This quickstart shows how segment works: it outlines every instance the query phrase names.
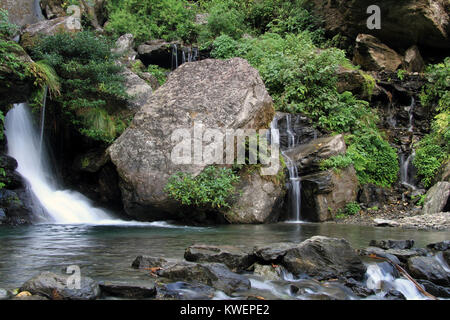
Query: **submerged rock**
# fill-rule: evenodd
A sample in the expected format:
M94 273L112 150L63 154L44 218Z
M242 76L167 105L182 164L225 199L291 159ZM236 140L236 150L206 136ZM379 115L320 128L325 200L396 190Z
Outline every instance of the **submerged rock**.
M117 282L110 282L108 281L99 283L100 288L102 292L108 296L137 299L150 298L156 296L157 290L154 283L149 283L147 284L140 281L139 283Z
M443 251L450 250L450 240L445 240L445 241L434 243L429 244L428 243L427 248L435 251Z
M450 288L446 288L435 284L429 281L425 280L418 280L418 283L422 285L427 292L436 297L446 298L450 298Z
M210 262L223 263L229 268L233 270L242 271L248 269L254 262L254 258L246 252L236 247L228 246L218 246L198 245L194 245L187 248L185 252L184 257L187 261L194 262Z
M132 267L136 269L141 269L160 268L166 266L170 263L165 259L159 257L143 256L139 256L132 262Z
M0 300L9 300L12 296L11 292L10 292L7 290L0 288Z
M49 272L43 272L24 283L20 289L20 291L27 291L34 295L40 295L53 300L96 300L100 295L100 289L98 283L92 279L87 277L81 277L80 287L76 288L76 283L72 283L71 280L70 275L62 275ZM75 288L71 288L73 285Z
M345 239L337 239L320 236L315 236L301 243L295 248L288 250L282 260L282 264L289 271L298 276L305 274L309 276L321 279L329 279L339 277L362 279L365 273L366 269L360 258L355 251Z
M170 176L180 171L197 175L208 165L196 164L192 161L187 164L180 164L172 161L171 154L180 142L172 138L173 133L184 133L192 136L195 124L202 124L204 128L212 128L225 132L225 129L258 129L267 128L274 115L273 103L257 71L246 60L235 58L224 61L210 59L192 63L186 63L170 74L168 81L151 96L136 115L131 125L114 143L109 149L112 161L116 167L121 179L120 183L125 210L130 216L146 220L172 219L180 207L177 203L169 199L164 190ZM182 138L188 140L188 136Z
M210 286L205 285L200 283L189 283L181 281L162 285L158 288L158 297L161 299L191 300L209 300L213 298L215 294L216 290Z
M251 285L249 280L244 276L230 271L224 264L213 263L198 264L194 263L181 262L157 271L158 276L177 281L194 282L199 282L215 288L224 292L229 295L235 292L244 291L249 289Z

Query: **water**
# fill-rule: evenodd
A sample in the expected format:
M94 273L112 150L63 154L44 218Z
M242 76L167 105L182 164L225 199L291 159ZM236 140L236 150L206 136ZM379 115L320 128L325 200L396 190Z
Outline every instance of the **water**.
M283 223L267 225L236 225L202 228L178 226L172 226L166 223L155 223L144 225L103 226L85 225L57 225L45 224L17 227L0 227L0 288L14 289L33 276L44 271L62 272L65 267L72 265L80 266L82 274L99 281L104 280L127 281L148 279L147 273L130 268L132 261L139 255L149 255L182 259L186 247L196 243L204 243L212 245L231 245L248 248L259 245L270 245L277 242L299 242L316 235L345 238L356 248L366 247L371 239L416 239L416 247L422 247L429 243L448 239L448 232L436 232L392 229L329 224L291 224Z
M409 132L413 132L414 126L414 110L416 105L414 97L411 97L411 103L407 110L408 110L409 118L409 125L408 130Z
M400 169L401 183L408 188L414 190L418 189L416 188L414 179L415 171L413 165L413 161L415 157L415 150L412 150L412 152L407 158L405 154L401 154L400 161Z
M10 110L5 118L5 133L7 137L8 145L8 154L17 160L18 164L17 170L27 181L36 201L33 210L38 220L56 223L65 223L72 224L77 223L94 224L123 223L122 221L113 219L109 213L102 209L94 207L89 200L81 194L70 190L60 190L54 183L55 180L50 169L46 165L48 162L44 145L41 142L41 136L38 130L34 126L31 114L27 105L22 103L14 105L14 109ZM44 214L41 214L43 208Z

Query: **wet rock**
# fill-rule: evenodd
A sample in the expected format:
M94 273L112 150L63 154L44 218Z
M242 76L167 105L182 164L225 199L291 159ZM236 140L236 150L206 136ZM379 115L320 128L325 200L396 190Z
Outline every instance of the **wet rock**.
M445 241L434 243L429 244L428 243L427 248L435 251L443 251L450 250L450 240L443 240Z
M348 300L355 297L354 296L353 292L348 288L341 284L329 282L323 283L313 280L303 280L291 284L290 288L290 292L298 298L303 300Z
M159 268L167 266L169 263L169 261L165 259L159 257L143 256L138 256L132 263L132 268L138 269L142 269Z
M81 155L78 155L75 159L72 167L75 171L82 172L95 173L99 171L108 161L108 155L104 149L95 149Z
M425 63L420 53L419 48L415 45L414 45L407 50L403 61L403 68L409 72L417 72L421 73L423 72L425 67Z
M279 174L272 176L262 176L259 169L252 172L242 173L240 181L236 187L235 201L231 205L231 207L224 212L224 217L229 223L236 224L260 224L277 222L280 216L283 212L283 205L286 192L285 183L283 172L284 168L280 167L281 175Z
M338 211L344 208L348 203L353 202L357 199L358 184L358 179L354 168L351 166L337 172L333 169L301 177L302 191L302 216L305 220L315 222L321 222L334 219Z
M384 297L384 299L391 300L407 300L406 298L400 291L392 289L393 290L388 291Z
M19 173L16 172L17 166L18 166L17 161L13 158L4 154L0 154L0 168L4 168L4 174L0 174L0 183L4 183L4 188L14 190L14 189L23 188L24 184L22 177Z
M313 121L301 113L293 114L292 113L276 112L275 116L272 121L274 128L279 129L280 148L285 151L290 145L292 143L291 138L287 132L288 125L290 128L295 137L295 145L307 144L316 139L321 137L322 133L315 129L313 125Z
M362 249L358 251L359 255L367 257L373 254L380 257L385 258L399 265L401 264L400 260L394 255L386 252L386 251L380 248L376 247L367 247L369 248Z
M215 294L215 289L209 286L203 284L197 283L189 283L180 281L180 282L171 283L163 285L158 289L158 296L164 299L189 300L209 300L213 298Z
M436 297L446 298L450 298L450 288L446 288L435 284L429 281L425 280L418 280L419 285L420 284L424 287L425 291Z
M355 294L359 297L365 298L371 296L375 294L375 290L367 288L363 283L355 280L351 278L348 279L346 279L345 284L346 287L350 288L353 292Z
M43 272L24 283L20 289L20 291L27 291L34 295L40 295L53 300L94 300L98 298L100 294L99 284L92 279L87 277L81 277L80 286L79 288L71 288L73 285L74 287L78 284L73 283L70 275L62 275L49 272Z
M422 210L423 214L431 214L443 212L450 211L450 182L442 182L444 181L436 183L433 187L428 190Z
M9 300L12 296L11 292L7 291L9 290L1 289L0 287L0 301L3 300Z
M418 279L428 280L438 285L446 286L450 286L450 273L446 272L445 270L435 257L430 257L413 257L408 260L408 270L411 276Z
M109 149L109 153L121 179L121 189L125 210L130 216L147 220L173 219L179 211L179 204L168 197L164 190L170 176L180 171L196 176L206 168L207 164L178 164L173 162L170 155L179 142L172 139L172 134L184 129L192 135L194 130L194 124L203 124L203 128L216 128L220 130L231 129L258 129L267 128L274 115L273 103L257 71L243 59L236 58L225 61L209 59L191 63L186 63L171 73L167 82L154 93L140 109L129 128L119 137Z
M443 252L443 258L446 263L450 266L450 249L449 249Z
M383 219L375 219L373 220L376 226L383 227L398 227L399 225L399 223L395 221L391 220Z
M31 220L31 216L32 212L30 210L21 200L16 192L10 190L2 189L0 192L0 208L2 208L7 218L6 221L10 224L17 225L29 223Z
M110 282L100 282L99 285L102 293L108 296L127 298L134 299L150 298L156 296L157 290L154 283L147 283L138 282L140 283Z
M275 263L279 263L289 250L296 248L300 244L296 243L290 243L284 242L282 243L274 243L269 246L259 247L255 247L253 251L253 255L260 261L269 264L273 262Z
M300 275L304 274L321 279L327 279L339 277L352 277L355 279L362 279L366 270L366 268L359 257L356 252L345 239L337 239L320 236L315 236L301 243L295 248L288 251L282 260L282 264L289 271L296 275Z
M371 240L368 246L377 247L387 250L388 249L411 249L414 245L414 240Z
M388 71L396 71L402 63L402 57L396 52L380 41L380 40L373 36L365 34L359 34L356 40L356 44L353 61L354 65L360 65L364 70L375 71L387 70Z
M254 263L254 258L246 252L236 247L228 246L218 246L198 245L194 245L189 247L185 250L184 257L187 261L194 262L210 262L223 263L229 268L236 271L241 271L245 270L249 267Z
M0 224L7 221L7 217L5 212L4 210L0 208Z
M199 264L182 262L157 271L157 274L162 277L177 281L194 282L199 282L215 288L224 292L229 295L234 292L244 291L250 289L250 281L245 277L236 273L231 272L224 264L212 263Z
M408 259L415 256L425 256L427 253L427 251L423 249L410 250L394 249L390 249L385 251L387 252L385 253L390 254L395 256L403 263L407 263Z
M253 274L257 275L261 277L265 280L275 281L277 280L281 280L283 279L283 275L285 272L284 267L280 266L266 265L257 264L256 262L253 267Z

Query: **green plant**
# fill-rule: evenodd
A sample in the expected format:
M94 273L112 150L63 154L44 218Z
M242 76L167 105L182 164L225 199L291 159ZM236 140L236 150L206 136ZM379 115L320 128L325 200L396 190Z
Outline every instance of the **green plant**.
M162 85L166 82L168 70L165 69L156 65L149 65L147 69L147 71L155 77L160 85Z
M348 215L354 215L360 212L361 208L359 204L356 202L349 202L351 203L347 203L347 205L345 207L345 213Z
M320 163L320 167L322 171L323 170L333 169L338 172L342 169L346 168L351 165L353 164L353 160L347 155L337 155L324 160Z
M231 169L209 166L203 170L200 174L194 177L190 174L180 172L170 177L165 187L165 191L170 197L183 205L216 210L230 207L230 201L235 191L235 184L239 181L239 177Z
M397 76L399 80L403 81L405 76L406 73L407 75L407 71L403 69L401 69L397 71Z
M128 97L125 91L123 75L121 75L122 67L115 63L116 56L111 52L112 43L105 38L97 36L90 32L86 31L74 34L62 33L42 38L32 50L32 57L36 60L44 60L37 63L35 73L42 74L46 84L54 91L58 91L62 94L51 98L62 108L65 119L71 123L83 134L96 140L109 143L125 129L124 120L120 114L120 108L116 107L122 105ZM39 107L42 99L41 93L36 93L33 100ZM54 85L60 82L60 88ZM55 70L59 80L54 74Z
M9 14L7 10L3 9L0 8L0 38L7 38L7 39L11 38L17 34L19 30L18 26L9 22Z

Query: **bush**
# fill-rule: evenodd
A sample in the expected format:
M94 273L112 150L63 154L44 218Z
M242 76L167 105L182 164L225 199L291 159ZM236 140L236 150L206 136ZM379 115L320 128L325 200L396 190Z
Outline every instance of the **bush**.
M341 168L342 169L346 168L353 164L353 160L347 155L339 155L328 158L322 161L320 165L322 171L323 170L333 169L337 172L339 172Z
M215 210L230 207L230 199L236 190L234 184L239 181L239 177L230 169L220 168L210 166L194 178L191 174L183 173L178 173L170 177L165 189L169 196L171 198L186 206L191 206L199 208L213 209Z
M43 60L48 67L54 69L59 77L61 85L61 95L53 98L61 107L65 116L81 133L94 139L108 143L112 142L124 129L124 119L112 116L116 111L114 106L125 102L128 97L123 84L125 80L121 74L122 68L115 63L115 56L111 53L112 43L102 37L98 37L89 32L82 32L75 34L62 33L44 38L32 49L32 57L36 60ZM41 101L39 96L35 101Z
M112 32L116 37L126 33L132 33L138 43L151 39L160 38L167 40L167 41L181 39L188 42L193 41L197 36L197 31L194 23L196 11L194 10L194 6L185 0L110 0L107 4L109 15L109 22L106 30Z
M169 71L156 65L149 65L147 71L155 77L158 81L159 85L162 85L166 82L167 78L167 72Z
M354 215L358 213L361 209L360 205L356 202L351 202L347 204L345 208L345 213L348 215Z

